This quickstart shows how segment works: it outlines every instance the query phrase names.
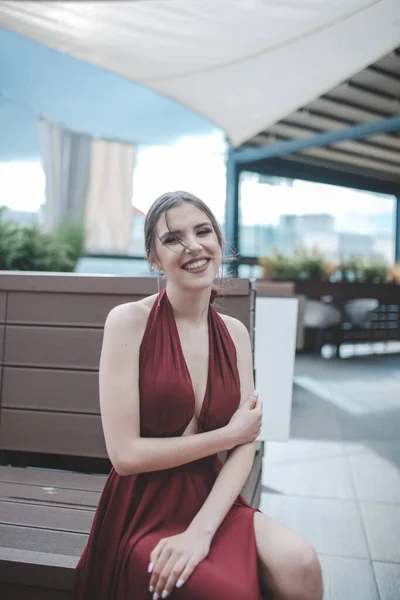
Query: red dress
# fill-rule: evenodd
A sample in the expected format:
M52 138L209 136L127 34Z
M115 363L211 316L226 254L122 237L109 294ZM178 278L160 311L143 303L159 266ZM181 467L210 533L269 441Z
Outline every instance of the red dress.
M150 554L160 539L184 531L205 502L223 464L216 454L178 467L152 472L121 476L112 468L104 488L94 519L88 541L76 570L76 600L150 600L148 567ZM140 424L142 437L164 437L181 436L193 417L195 401L193 388L181 345L172 307L164 289L152 307L140 349ZM213 538L208 556L200 563L184 585L172 591L169 598L181 600L262 600L260 589L253 520L256 509L249 506L242 496L238 496ZM240 403L240 384L236 361L235 346L223 320L210 304L208 318L210 355L207 387L199 419L200 431L214 430L226 425Z

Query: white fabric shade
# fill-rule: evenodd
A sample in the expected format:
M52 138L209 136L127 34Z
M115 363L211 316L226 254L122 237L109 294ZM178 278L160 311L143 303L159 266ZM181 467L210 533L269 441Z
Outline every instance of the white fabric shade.
M5 28L88 62L101 66L174 99L209 119L226 132L232 144L238 145L320 95L388 53L400 43L400 0L247 0L164 0L79 2L10 0L0 2L0 25Z

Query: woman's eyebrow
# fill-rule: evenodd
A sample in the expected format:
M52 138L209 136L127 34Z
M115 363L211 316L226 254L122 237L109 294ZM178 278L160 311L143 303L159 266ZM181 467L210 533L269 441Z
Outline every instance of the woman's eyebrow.
M170 235L176 235L181 233L181 230L168 230L168 231L163 234L162 233L161 240L162 240ZM211 223L207 221L208 222L203 222L198 224L193 227L196 229L198 229L205 226L211 226Z

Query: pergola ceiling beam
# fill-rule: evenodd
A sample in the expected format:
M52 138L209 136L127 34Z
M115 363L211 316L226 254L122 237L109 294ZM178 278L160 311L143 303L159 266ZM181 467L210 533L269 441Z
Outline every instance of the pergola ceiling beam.
M400 150L384 148L369 142L364 139L359 141L353 140L338 141L333 147L339 150L342 148L356 154L360 154L361 158L365 156L386 162L400 165ZM269 130L272 135L282 136L291 139L301 139L313 135L314 131L305 129L300 126L279 122Z
M331 98L340 100L344 104L348 103L348 104L362 108L371 109L387 115L397 115L400 111L400 100L392 98L392 99L371 91L358 89L350 84L343 84L335 88L325 95L324 97L331 99Z
M280 157L278 160L282 163L290 163L292 178L309 179L302 174L293 172L294 165L300 165L306 169L314 169L315 174L310 180L328 183L332 185L345 186L355 189L361 189L380 193L397 195L400 184L400 173L383 173L370 168L366 172L365 168L338 162L332 162L332 159L325 159L321 157L316 158L309 155L297 154ZM334 182L325 176L326 172L334 173ZM264 163L255 163L255 169L248 169L257 172L257 166ZM317 174L322 171L325 173L320 179ZM353 181L350 185L348 181L349 177ZM250 167L246 164L246 169Z
M389 165L388 163L384 163L368 157L361 157L357 154L353 154L348 152L339 151L334 148L319 147L307 148L302 153L302 155L311 156L345 164L355 166L366 169L372 169L376 172L387 173L394 175L398 175L399 171L399 167L396 165Z
M391 53L375 63L369 68L376 69L381 69L388 73L392 73L396 75L400 75L400 56L393 52Z
M307 109L318 111L320 113L332 117L343 118L354 123L358 123L362 121L368 122L377 120L380 118L386 118L393 115L393 111L389 112L381 112L371 107L367 108L334 98L330 98L323 96L307 105Z
M361 169L373 170L377 176L384 177L389 173L392 175L397 176L397 180L400 181L400 172L399 165L385 161L383 162L372 157L362 156L354 149L340 149L331 145L327 147L317 148L309 148L295 154L283 155L279 158L294 159L298 157L307 157L312 156L323 160L327 163L329 160L332 166L336 167L340 164L354 166ZM265 137L261 135L251 140L256 144L258 148L263 147L267 141ZM284 143L292 139L276 135L275 142Z
M300 112L294 113L280 122L281 124L296 125L300 127L311 128L319 132L341 129L356 124L352 122L350 123L344 120L339 120L335 118L319 114L312 111L307 114L302 111ZM387 134L383 135L378 134L368 138L368 142L360 141L360 143L368 143L368 145L372 144L378 147L389 149L400 150L400 139ZM361 118L360 122L364 121Z
M360 139L374 134L383 133L400 130L400 116L396 116L370 123L365 123L334 131L331 131L299 139L291 140L268 146L256 148L244 148L234 150L235 161L239 164L267 159L285 154L290 154L314 147L320 147L346 140L351 140Z
M383 74L383 73L377 70L367 69L351 78L349 85L363 91L367 90L390 99L395 98L400 98L400 78L399 76Z

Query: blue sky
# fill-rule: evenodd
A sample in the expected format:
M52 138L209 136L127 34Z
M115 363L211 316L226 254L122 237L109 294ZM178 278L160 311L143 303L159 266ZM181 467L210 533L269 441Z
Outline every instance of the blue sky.
M192 111L167 98L108 71L86 63L0 28L0 161L36 159L39 151L36 129L36 116L43 115L74 130L87 132L97 136L133 142L142 145L172 144L183 136L210 136L219 131L216 127Z

